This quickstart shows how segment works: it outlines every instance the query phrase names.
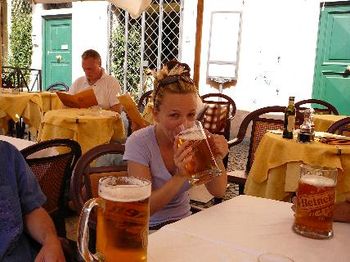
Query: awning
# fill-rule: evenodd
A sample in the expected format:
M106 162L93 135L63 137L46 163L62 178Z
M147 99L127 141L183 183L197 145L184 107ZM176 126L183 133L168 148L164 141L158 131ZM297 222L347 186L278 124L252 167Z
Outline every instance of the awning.
M109 2L116 6L116 7L121 8L129 12L130 16L133 18L138 18L143 11L150 5L151 1L152 0L106 0ZM34 3L52 4L63 3L78 1L81 1L79 0L33 0ZM93 0L85 0L88 1L95 1Z

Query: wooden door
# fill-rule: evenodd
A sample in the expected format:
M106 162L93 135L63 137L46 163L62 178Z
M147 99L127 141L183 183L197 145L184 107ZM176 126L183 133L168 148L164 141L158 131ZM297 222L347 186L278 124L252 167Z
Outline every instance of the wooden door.
M350 76L345 73L346 68L350 63L350 3L344 4L330 3L327 7L327 4L321 12L319 27L318 41L316 59L315 71L312 98L315 98L324 100L334 105L338 110L340 114L350 115Z
M72 80L72 38L71 17L62 17L60 18L46 18L44 24L44 35L43 66L43 89L45 89L51 84L57 82L63 82L70 87Z

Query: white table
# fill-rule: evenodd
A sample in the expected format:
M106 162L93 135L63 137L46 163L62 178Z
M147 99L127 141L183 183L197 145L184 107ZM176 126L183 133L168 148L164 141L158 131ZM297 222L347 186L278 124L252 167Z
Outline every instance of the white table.
M257 262L257 258L260 254L268 252L277 253L290 257L296 262L311 262L315 261L330 262L346 262L350 261L350 251L349 247L350 233L350 224L340 223L334 223L335 236L329 240L315 240L300 236L292 231L292 226L294 219L290 203L249 196L239 196L207 209L175 223L166 226L149 236L148 255L148 261L160 261L175 262L196 261L213 262L230 261Z
M23 139L11 137L9 136L0 135L0 140L5 141L13 145L19 150L21 150L25 148L34 144L35 144L35 142Z
M20 151L25 148L35 144L37 143L35 142L23 139L11 137L9 136L0 135L0 140L5 141L13 145ZM34 153L29 157L32 158L39 158L44 157L53 156L58 154L58 151L55 149L57 148L47 148Z

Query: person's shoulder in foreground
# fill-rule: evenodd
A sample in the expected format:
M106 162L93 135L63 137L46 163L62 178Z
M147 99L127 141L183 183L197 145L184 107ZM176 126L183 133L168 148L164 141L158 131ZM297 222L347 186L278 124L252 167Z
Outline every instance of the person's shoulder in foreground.
M4 141L0 141L0 179L0 190L1 194L0 201L0 261L34 261L35 258L41 261L65 261L62 250L51 219L45 210L41 207L46 200L35 177L26 163L20 152L12 145Z

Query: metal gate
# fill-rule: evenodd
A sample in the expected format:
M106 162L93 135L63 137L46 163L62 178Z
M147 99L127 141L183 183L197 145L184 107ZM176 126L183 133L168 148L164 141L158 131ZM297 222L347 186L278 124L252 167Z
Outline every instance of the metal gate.
M147 88L147 80L150 70L159 69L163 63L175 58L181 60L181 46L183 3L184 0L153 0L148 9L137 19L132 19L126 11L111 6L110 13L110 44L109 48L110 52L110 71L117 77L121 84L124 92L128 91L136 97L140 97Z

